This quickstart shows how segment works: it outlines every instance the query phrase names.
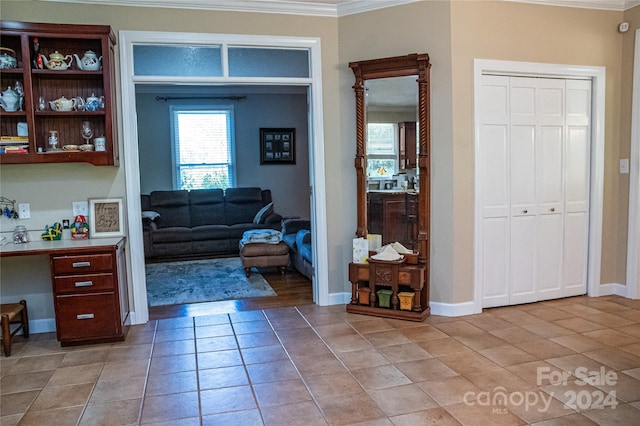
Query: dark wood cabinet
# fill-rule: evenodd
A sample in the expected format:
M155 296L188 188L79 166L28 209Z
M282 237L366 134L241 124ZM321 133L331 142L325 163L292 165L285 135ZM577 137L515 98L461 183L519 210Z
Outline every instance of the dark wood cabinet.
M409 192L368 192L367 220L369 233L382 235L382 244L387 244L395 242L399 242L409 249L417 250L418 204L418 198L417 193Z
M416 321L422 321L430 314L429 299L429 286L427 278L428 268L426 264L412 264L394 262L376 261L370 259L368 264L349 263L349 280L352 285L352 296L351 301L346 308L347 312ZM380 290L388 290L390 300L387 307L383 306L379 294ZM404 308L398 299L404 295L409 295L410 299Z
M21 144L26 152L0 154L0 164L85 162L97 165L118 165L119 161L115 112L114 48L116 41L114 33L109 26L98 25L45 24L8 21L0 21L0 33L3 47L11 49L17 60L17 68L0 69L0 91L4 91L18 82L24 87L24 102L22 111L9 112L2 110L0 118L0 136L4 137L0 145ZM49 150L48 140L50 131L58 131L58 146L73 145L79 146L85 143L81 133L84 121L88 121L93 131L93 137L105 136L105 151ZM103 108L95 110L52 111L48 102L64 97L68 99L79 97L86 99L93 96L103 99ZM47 58L53 53L58 52L64 56L71 55L72 59L68 68L63 70L39 69L37 65L34 47L36 40L39 47L39 53ZM79 69L75 55L81 59L88 50L101 57L101 69L93 71ZM18 135L18 123L26 123L28 141L7 140ZM41 97L45 102L45 108L41 109L39 103Z
M415 169L417 166L417 151L416 122L400 122L398 124L399 162L399 170Z
M57 336L63 346L88 343L116 341L125 340L125 331L123 324L129 314L126 279L124 275L126 270L124 250L124 238L114 246L104 246L85 250L71 251L63 255L57 254L50 255L53 285Z

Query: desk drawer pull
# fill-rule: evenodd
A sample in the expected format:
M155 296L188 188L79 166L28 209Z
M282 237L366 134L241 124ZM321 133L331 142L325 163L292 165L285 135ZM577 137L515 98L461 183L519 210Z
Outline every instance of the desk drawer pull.
M79 320L90 319L94 319L94 314L80 314L75 317Z
M85 261L81 262L76 262L72 263L72 267L74 268L89 267L91 266L91 262Z
M83 281L81 282L75 282L75 287L88 287L93 286L93 282L91 281Z

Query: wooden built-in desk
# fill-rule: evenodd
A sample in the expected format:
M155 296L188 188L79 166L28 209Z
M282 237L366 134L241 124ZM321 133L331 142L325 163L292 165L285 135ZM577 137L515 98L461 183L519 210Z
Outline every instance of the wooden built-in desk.
M352 284L352 294L351 301L346 308L347 312L416 321L422 321L430 314L429 299L429 287L425 280L427 269L426 264L412 264L380 261L375 261L370 259L368 264L349 263L349 280ZM411 310L399 310L398 293L405 290L414 291ZM388 289L392 291L390 308L379 307L375 294L378 289ZM367 299L360 300L360 293L366 294ZM361 291L362 287L369 291Z
M102 342L121 341L125 339L126 331L125 323L129 314L129 309L125 253L125 237L100 239L45 241L39 240L23 244L10 243L0 247L0 257L39 255L49 255L55 308L57 337L63 346Z

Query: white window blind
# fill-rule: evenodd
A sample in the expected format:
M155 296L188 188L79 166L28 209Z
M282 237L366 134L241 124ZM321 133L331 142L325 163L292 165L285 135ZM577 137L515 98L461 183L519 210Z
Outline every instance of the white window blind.
M174 155L174 180L176 189L187 189L228 188L234 186L234 165L233 112L231 107L203 108L172 106L172 116Z

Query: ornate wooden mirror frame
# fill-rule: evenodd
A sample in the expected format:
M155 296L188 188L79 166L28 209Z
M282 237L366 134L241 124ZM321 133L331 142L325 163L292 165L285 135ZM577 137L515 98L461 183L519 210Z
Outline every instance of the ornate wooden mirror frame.
M355 76L354 88L356 99L356 150L355 163L357 182L357 237L367 237L367 192L366 123L365 84L366 80L394 77L416 76L418 97L419 148L417 165L419 180L419 189L418 204L419 208L418 231L417 237L419 254L418 261L428 265L429 257L430 201L430 89L429 72L430 66L428 54L408 54L410 55L370 60L348 63Z

